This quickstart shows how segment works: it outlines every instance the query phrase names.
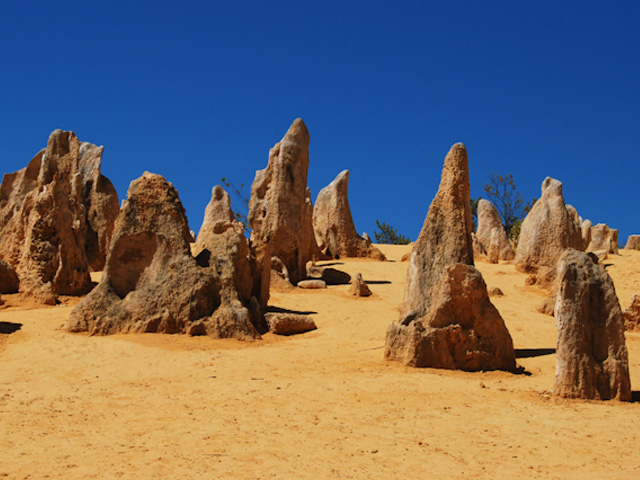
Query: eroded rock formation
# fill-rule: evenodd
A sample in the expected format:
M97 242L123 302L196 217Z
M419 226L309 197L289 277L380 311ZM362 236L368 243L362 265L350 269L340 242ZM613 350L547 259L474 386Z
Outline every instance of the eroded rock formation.
M19 283L18 278L12 266L6 262L0 259L0 293L6 293L6 294L18 292L19 287Z
M368 257L382 260L386 259L382 252L365 239L357 234L349 206L348 195L349 170L343 170L331 183L320 191L317 197L313 212L313 224L316 241L323 254L333 257Z
M548 177L543 181L541 189L542 193L522 223L517 250L514 262L519 271L536 272L540 266L554 267L558 259L567 248L584 249L580 227L574 220L566 207L562 192L562 182Z
M89 269L102 269L112 233L114 222L119 210L117 194L110 181L99 172L103 148L78 140L74 133L57 130L50 135L47 148L39 152L24 169L4 176L0 191L0 257L12 266L19 278L20 290L43 303L55 303L57 295L83 295L91 288Z
M308 150L310 138L309 133L301 118L294 121L282 140L270 150L267 169L257 171L252 186L248 219L252 229L251 240L252 248L259 262L270 261L272 256L278 257L286 267L293 284L306 277L306 263L320 253L315 240L312 222L313 208L307 183L307 174L309 163Z
M558 290L555 311L556 324L558 329L556 372L554 394L561 397L606 400L612 399L631 400L631 395L627 349L625 343L623 317L613 283L605 269L595 263L592 257L585 253L571 249L566 252L558 262Z
M243 262L242 246L236 243L236 232L232 226L219 235L218 241L229 256L218 261L209 257L209 265L200 266L191 254L189 244L191 237L183 207L173 186L159 175L147 173L131 183L126 200L117 219L102 279L99 285L72 310L65 328L73 332L88 332L92 334L111 334L121 332L145 332L203 334L219 337L233 337L243 339L259 338L259 334L251 322L252 314L259 306L248 307L242 303L242 296L250 294L250 287L245 284L248 272L242 275L231 275ZM216 248L206 243L207 248Z
M640 249L640 235L630 235L627 242L625 246L625 249L630 249L636 250Z
M496 238L496 246L499 260L513 260L515 253L510 243L499 214L495 206L489 201L484 199L480 199L477 207L478 221L475 236L482 246L485 252L489 254L491 242L491 238L494 229L497 229Z
M357 273L353 278L351 285L349 289L349 294L355 296L371 296L372 294L371 290L363 279L361 273Z
M640 330L640 294L634 294L629 308L623 311L623 315L625 323L625 329L630 330Z
M603 251L609 254L618 254L618 229L612 229L605 224L600 223L590 228L590 241L586 249L587 252L594 252Z

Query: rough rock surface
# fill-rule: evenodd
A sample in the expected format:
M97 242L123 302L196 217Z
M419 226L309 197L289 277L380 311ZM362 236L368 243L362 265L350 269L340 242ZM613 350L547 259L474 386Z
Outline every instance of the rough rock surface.
M334 257L368 257L380 260L387 260L382 252L365 239L357 234L350 209L348 198L348 192L349 170L343 170L331 183L319 192L313 210L313 224L316 241L323 254Z
M517 371L515 353L510 335L499 313L489 300L486 285L480 273L474 266L459 263L446 267L434 289L429 310L424 317L419 318L416 311L412 312L399 324L392 323L387 330L385 349L385 357L412 366L468 370L466 371L495 370Z
M0 189L0 257L14 268L20 281L20 291L43 303L55 303L56 295L84 295L91 287L89 268L102 268L112 233L113 225L119 209L117 195L110 181L100 174L102 147L79 141L73 132L56 130L49 137L47 148L40 151L25 168L15 173L5 174Z
M270 331L275 334L284 335L289 335L301 333L317 329L315 322L310 317L303 315L290 313L270 312L265 315Z
M504 230L501 231L500 227L494 227L491 233L491 237L488 250L487 251L487 259L489 263L495 264L499 263L500 256L501 252L501 246L502 234Z
M472 247L474 256L474 260L479 258L484 257L488 254L486 250L482 244L478 239L474 231L471 235L472 243Z
M631 395L627 349L625 343L623 317L613 283L605 269L594 262L592 257L584 253L572 249L567 251L558 262L558 289L555 316L558 330L556 372L554 394L561 397L606 400L610 399L631 400Z
M351 285L349 289L349 294L356 296L371 296L372 293L368 286L363 279L361 273L357 273L354 277L352 281Z
M298 282L297 283L297 287L304 289L323 289L327 287L327 283L323 280L317 279L313 280L302 280Z
M627 242L625 246L625 249L632 249L636 250L640 249L640 235L630 235Z
M431 301L431 293L447 266L457 263L473 265L473 252L471 236L472 230L468 161L466 149L461 142L452 146L445 159L439 189L430 207L419 236L413 248L407 273L403 305L401 309L402 316L416 310L419 316L424 315L429 309Z
M522 223L518 246L514 262L518 270L528 272L536 272L539 267L543 266L554 267L558 259L567 248L584 249L580 226L576 224L566 207L562 192L562 182L548 177L543 182L541 187L542 193Z
M347 273L343 271L330 267L309 264L307 267L307 275L308 279L320 279L326 282L327 285L339 285L348 284L351 280L351 276Z
M500 296L498 297L504 296L504 294L500 288L496 287L493 287L488 290L489 297L490 296Z
M606 253L613 254L618 254L618 230L609 228L606 224L600 223L591 227L590 241L586 249L587 252L595 252L604 250Z
M581 229L581 234L585 248L588 246L591 241L591 229L593 225L591 221L589 219L583 220L580 225Z
M236 296L228 296L238 278L229 278L228 273L234 266L216 263L208 267L201 267L192 256L189 244L191 237L183 207L173 186L159 175L145 173L142 177L132 182L116 223L102 279L99 285L72 310L65 328L73 332L85 331L91 334L111 334L121 332L146 332L206 334L218 337L233 337L243 339L259 338L259 334L251 323L251 313ZM230 228L229 240L233 237L234 229Z
M6 262L0 259L0 293L6 293L6 294L18 292L19 287L19 283L18 278L12 266Z
M292 124L282 140L270 150L267 169L257 171L252 185L248 219L252 229L251 240L252 248L259 263L266 258L269 262L272 256L278 257L288 269L290 279L294 284L306 276L306 263L320 253L315 240L312 222L313 208L307 183L307 173L309 164L308 149L310 140L309 133L302 119L296 119Z
M481 198L478 203L477 213L478 217L477 229L475 235L485 251L489 253L491 243L491 239L494 229L498 229L496 238L499 260L513 260L516 255L510 243L499 214L495 206L489 201Z
M625 329L630 330L640 330L640 294L634 294L631 304L629 308L623 311L623 313L625 324Z

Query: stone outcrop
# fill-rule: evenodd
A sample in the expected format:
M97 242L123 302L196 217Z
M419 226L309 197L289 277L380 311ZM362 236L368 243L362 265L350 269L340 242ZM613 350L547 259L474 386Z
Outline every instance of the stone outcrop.
M593 252L604 251L609 254L618 254L618 230L609 228L606 224L600 223L590 228L590 241L586 249L587 252Z
M562 192L562 182L548 177L543 182L541 187L542 193L522 223L516 255L514 261L518 270L535 273L541 266L554 267L558 259L567 248L584 249L580 227L574 220L566 207Z
M266 319L270 331L275 334L282 335L289 335L301 333L317 329L315 322L309 316L291 313L271 312L266 314Z
M88 332L92 334L111 334L121 332L137 332L182 333L251 339L258 338L259 334L251 321L259 307L256 301L248 307L241 302L250 292L246 269L242 276L230 273L245 267L241 242L236 244L237 232L232 225L217 238L226 256L219 259L212 255L206 260L200 255L198 264L191 254L189 244L191 237L183 207L173 186L159 175L145 173L142 177L132 182L116 223L101 283L72 310L65 328L73 332ZM218 249L207 243L206 248Z
M297 287L304 289L324 289L327 287L327 283L323 280L319 279L312 279L308 280L302 280L297 283Z
M473 266L472 227L469 190L468 161L466 151L462 144L455 144L445 158L440 187L430 207L419 237L414 246L408 270L401 321L388 326L385 345L385 357L412 366L470 370L471 371L500 369L516 372L515 354L511 338L501 317L489 299L486 286L479 271Z
M15 173L5 174L0 189L0 257L12 266L19 279L20 291L43 303L55 303L57 295L83 295L92 287L88 270L102 268L112 234L114 222L119 210L117 194L110 181L99 173L103 148L78 140L74 133L57 130L50 135L47 148L40 151L25 168Z
M623 314L625 325L625 330L640 330L640 294L634 294L632 300L631 304L628 309L624 310Z
M411 366L459 369L470 371L491 370L503 370L516 372L517 368L512 339L499 313L489 300L486 285L479 271L473 265L456 264L446 267L434 289L429 310L423 318L417 320L415 311L405 317L400 324L391 324L386 332L385 357Z
M580 225L581 229L581 234L584 246L587 247L591 241L591 229L593 225L591 221L588 219L582 221Z
M317 197L313 211L313 225L316 241L323 254L332 257L368 257L380 260L386 260L382 252L365 239L357 234L350 209L348 198L348 192L349 170L343 170L331 183L320 191Z
M351 280L351 276L347 273L331 267L309 264L307 267L307 275L308 279L320 279L326 282L327 285L339 285L348 284Z
M349 289L349 294L355 296L371 296L372 293L365 281L360 273L357 273L353 278L351 285Z
M302 119L296 119L288 130L283 139L270 150L267 169L257 171L252 185L248 219L252 228L251 245L257 259L260 263L266 258L269 263L272 256L278 257L287 268L291 280L293 284L306 277L306 263L320 253L315 240L312 222L313 208L307 183L307 173L309 164L308 149L310 140L309 133Z
M559 261L557 274L558 288L555 316L558 330L556 372L554 394L561 397L606 400L612 399L631 400L631 394L627 351L624 335L624 321L613 283L605 269L594 262L592 256L572 249L567 251Z
M468 161L466 149L461 142L452 146L445 159L439 189L431 204L420 234L413 248L407 272L403 305L401 311L403 315L416 310L420 317L429 310L431 292L448 265L459 263L474 265L471 236L472 230Z
M504 260L508 261L514 259L515 253L510 243L499 214L495 206L489 201L481 198L478 203L477 211L478 221L475 236L491 259L490 251L491 239L494 229L497 229L495 242L497 242L496 246L499 260Z
M630 235L627 242L625 246L625 249L634 250L640 250L640 235Z
M14 269L11 265L4 261L0 259L0 293L10 294L18 292L19 286L19 281Z
M472 243L472 248L474 256L474 260L479 258L484 257L487 255L487 251L477 237L474 231L471 235Z

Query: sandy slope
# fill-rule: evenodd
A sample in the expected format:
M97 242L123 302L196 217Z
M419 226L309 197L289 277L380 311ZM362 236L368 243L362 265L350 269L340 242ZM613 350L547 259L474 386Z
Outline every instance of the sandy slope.
M567 401L550 398L555 366L555 320L535 312L534 307L543 297L510 265L478 264L488 285L501 287L506 296L492 299L505 319L528 376L498 372L471 373L409 368L382 360L385 326L397 317L407 264L398 261L408 247L381 247L393 261L340 260L335 267L352 273L361 272L375 294L372 298L349 298L346 285L319 291L273 292L271 304L291 310L311 312L320 329L294 338L269 335L254 344L152 334L99 337L69 334L59 330L76 298L64 306L41 308L23 304L18 296L4 296L9 306L0 308L0 322L21 323L19 332L0 335L0 478L141 478L361 478L405 479L410 478L638 478L640 474L640 405L635 403ZM624 308L640 287L640 252L624 252L607 260ZM640 390L640 334L627 334L633 388Z

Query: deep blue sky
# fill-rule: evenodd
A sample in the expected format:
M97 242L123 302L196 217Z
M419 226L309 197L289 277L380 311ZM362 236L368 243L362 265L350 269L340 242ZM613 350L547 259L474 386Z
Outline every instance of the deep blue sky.
M376 218L397 227L399 232L416 239L438 185L444 157L452 143L463 141L469 153L472 197L481 196L489 172L512 173L525 199L539 196L541 181L548 175L563 181L565 198L584 217L620 229L620 244L632 233L640 233L639 197L640 181L640 2L509 1L357 2L43 2L4 2L0 10L0 171L9 172L23 168L56 128L74 131L81 140L105 146L102 169L124 199L128 184L147 170L163 175L177 187L193 230L198 230L213 186L224 176L250 187L256 170L266 167L269 148L279 141L295 118L302 116L311 133L309 183L313 197L344 168L351 170L349 198L357 230L373 234Z

